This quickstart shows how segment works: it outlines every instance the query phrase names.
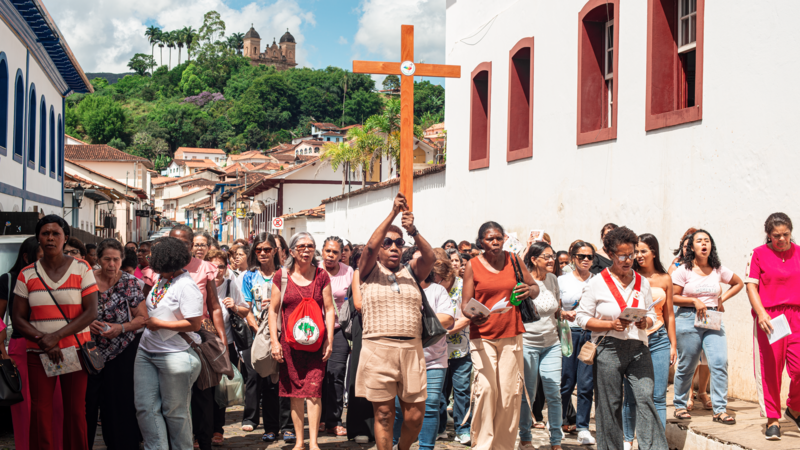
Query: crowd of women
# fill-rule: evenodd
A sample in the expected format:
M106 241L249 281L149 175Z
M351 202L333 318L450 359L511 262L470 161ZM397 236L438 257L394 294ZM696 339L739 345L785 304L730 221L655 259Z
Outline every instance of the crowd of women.
M792 222L784 213L771 214L765 223L766 243L752 252L743 280L722 264L710 231L691 228L684 234L667 269L663 266L658 238L609 223L601 229L599 245L577 239L564 251L554 251L547 234L518 253L506 252L508 236L498 222L484 222L474 243L448 240L438 249L429 244L399 194L392 208L365 245L355 245L339 237L327 237L320 248L308 232L289 238L262 233L221 246L209 235L181 225L156 241L121 243L113 239L83 246L59 216L44 216L36 226L36 235L23 242L13 269L0 277L0 315L8 315L12 328L6 357L14 359L22 380L23 401L12 406L15 443L20 449L92 449L99 424L108 449L206 449L225 443L226 409L203 380L200 344L217 341L244 379L243 432L263 427L262 439L304 446L304 418L307 413L310 449L317 449L321 433L376 443L379 450L407 449L417 440L421 449L433 449L438 439L452 439L447 432L448 415L454 419L454 440L477 449L513 449L518 435L520 450L534 450L531 430L548 428L551 448L559 449L566 433L576 433L578 443L604 449L629 449L636 438L641 449L668 449L665 433L667 389L670 367L674 366L674 418L688 421L695 406L713 410L713 421L733 426L737 419L727 411L728 365L724 305L746 285L753 312L758 386L767 418L766 439L780 439L780 417L800 426L800 367L797 363L800 323L800 254L792 240ZM279 363L279 376L261 376L254 366L253 348L235 333L240 322L255 332L267 320L273 359ZM299 345L293 316L319 310L316 345ZM474 301L489 309L509 299L534 304L537 318L531 320L515 305L490 314L480 313ZM774 319L785 320L793 333L770 345ZM785 411L781 412L781 375L785 365L792 381ZM444 337L422 339L432 315L446 331ZM94 349L104 360L103 370L90 370L87 349ZM73 360L80 367L49 377L54 362L68 368ZM597 433L588 431L594 402Z

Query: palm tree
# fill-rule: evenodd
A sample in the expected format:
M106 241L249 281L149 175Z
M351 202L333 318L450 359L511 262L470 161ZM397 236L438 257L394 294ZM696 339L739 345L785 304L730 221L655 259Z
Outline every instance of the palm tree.
M388 100L381 114L374 115L368 118L364 125L364 129L373 129L377 130L384 135L385 148L383 153L394 161L395 167L399 169L400 147L400 99L393 98ZM423 135L423 130L421 126L414 124L413 135L418 139L422 139Z
M160 49L160 66L163 66L163 50L165 43L165 35L168 35L168 32L164 32L160 29L157 38L158 45Z
M183 32L184 42L187 48L187 60L191 62L191 49L193 45L197 40L198 35L196 30L192 26L188 26L183 28Z
M161 29L155 26L149 26L145 33L145 36L148 37L148 40L151 46L151 57L153 57L154 49L155 46L158 42L158 37L160 33Z
M175 47L176 38L174 30L173 32L167 32L165 33L166 37L166 39L165 37L167 47L170 49L169 53L169 57L168 70L172 69L171 68L171 49Z
M184 39L184 37L185 29L181 29L173 32L173 34L175 37L175 44L177 45L178 51L178 65L180 65L181 55L181 50L184 46L185 37Z
M361 127L356 127L352 128L348 131L347 136L355 150L352 162L360 171L362 175L362 188L365 186L367 175L371 175L374 169L376 164L384 154L386 141L380 129L369 123Z
M347 175L350 171L351 163L356 159L355 148L348 142L341 142L337 143L331 142L326 142L323 147L320 158L322 163L320 165L318 171L327 164L330 164L333 170L337 171L340 165L342 168L342 174L343 178L342 187L342 194L344 194Z

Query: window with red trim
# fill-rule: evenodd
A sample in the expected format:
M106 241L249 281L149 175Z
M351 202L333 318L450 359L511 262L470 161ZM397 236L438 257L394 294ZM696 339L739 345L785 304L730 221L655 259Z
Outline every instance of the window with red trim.
M507 162L532 157L533 117L533 65L534 37L521 39L509 52L509 81L507 151Z
M615 47L619 40L619 0L589 0L579 14L578 61L577 145L581 145L608 140L616 139L617 133L618 51Z
M470 120L470 149L469 170L489 167L490 134L491 72L491 62L484 62L477 66L471 75Z
M645 125L647 131L702 120L702 78L704 11L705 0L648 0L647 90L646 95L646 118Z

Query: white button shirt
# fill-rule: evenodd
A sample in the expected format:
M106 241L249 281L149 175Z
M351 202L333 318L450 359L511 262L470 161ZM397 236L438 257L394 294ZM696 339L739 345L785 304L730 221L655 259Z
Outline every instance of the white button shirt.
M588 322L591 318L610 321L616 320L622 313L617 302L602 276L598 275L592 278L584 288L580 303L576 315L576 323L585 330ZM625 331L618 331L592 332L593 341L597 343L598 337L607 336L623 340L633 339L642 341L646 346L648 342L647 331L639 329L632 323ZM637 307L647 309L653 302L650 286L646 278L642 277L641 288L641 295ZM635 279L629 283L627 287L622 286L616 277L612 275L612 279L623 298L628 301L628 306L632 306L633 298L631 294L635 284ZM646 314L654 323L657 317L655 311L651 310Z

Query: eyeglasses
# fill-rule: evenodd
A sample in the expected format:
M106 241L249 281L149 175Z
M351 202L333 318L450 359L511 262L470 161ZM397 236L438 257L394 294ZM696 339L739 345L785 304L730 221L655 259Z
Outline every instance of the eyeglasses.
M220 271L225 271L227 268L228 267L224 264L216 266Z
M388 249L392 247L392 244L395 244L398 248L402 248L405 244L405 242L402 238L398 238L394 240L390 238L386 237L385 239L384 237L383 245L382 245L384 249Z
M74 250L65 250L64 253L66 255L74 256L78 256L80 255L80 251L76 249L72 249Z
M398 285L397 280L396 275L392 274L391 273L388 277L389 281L392 283L391 286L392 291L396 293L400 293L399 283Z
M314 245L298 245L293 249L299 252L303 252L312 251L315 249Z
M267 247L269 248L256 248L254 249L255 253L270 253L275 249L271 247ZM240 255L237 253L238 256L242 256L244 255Z
M209 246L206 244L194 244L194 247L199 248L206 248Z
M629 261L633 261L634 259L634 255L632 252L631 254L625 255L619 255L615 254L615 256L618 260L618 261L622 263L631 260Z
M578 255L575 255L575 258L579 260L591 260L593 259L593 255L580 254L576 254Z
M547 255L540 255L539 258L541 258L547 261L555 260L555 255L551 254Z

